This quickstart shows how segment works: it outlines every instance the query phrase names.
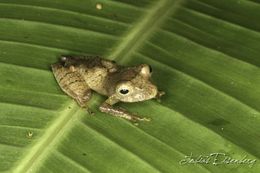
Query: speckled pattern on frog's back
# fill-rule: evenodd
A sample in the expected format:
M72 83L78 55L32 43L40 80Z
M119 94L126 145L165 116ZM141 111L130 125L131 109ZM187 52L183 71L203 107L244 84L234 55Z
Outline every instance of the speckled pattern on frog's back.
M73 67L82 77L85 81L89 88L99 93L99 94L108 95L107 89L104 87L104 83L106 79L109 74L117 71L118 67L115 63L116 62L111 61L98 57L66 57L65 63L64 65L69 67Z
M103 95L108 95L108 92L105 84L108 75L117 71L118 67L113 61L111 61L97 57L93 58L85 61L85 63L84 63L79 66L79 70L83 77L86 82L91 89Z
M64 67L61 63L57 63L52 65L52 69L55 77L59 85L63 91L73 98L76 99L81 106L84 106L84 96L86 92L89 88L87 84L84 80L82 76L77 72L73 66L68 67Z

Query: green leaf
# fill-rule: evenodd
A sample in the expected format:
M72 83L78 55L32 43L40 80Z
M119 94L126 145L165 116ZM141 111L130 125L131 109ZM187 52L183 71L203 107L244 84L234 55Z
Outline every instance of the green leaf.
M75 0L0 0L0 166L0 172L31 173L66 172L70 173L105 172L178 172L187 173L220 172L225 173L260 172L259 160L260 156L260 106L260 32L260 5L258 0L157 0L89 0L85 1ZM90 103L91 109L95 111L95 116L90 116L69 97L61 91L53 76L50 67L63 54L84 55L98 55L115 60L120 64L128 66L141 63L150 64L153 68L153 80L161 90L167 92L160 103L152 100L140 103L120 104L128 110L152 118L150 123L142 122L137 126L125 120L109 116L98 111L98 107L106 98L95 94ZM215 153L224 153L229 157L244 162L220 163L224 157L217 157L219 165L214 165L214 156L210 157L209 164L205 163L208 155ZM204 158L204 163L185 162L192 153L194 159ZM97 3L101 5L101 9L96 8Z

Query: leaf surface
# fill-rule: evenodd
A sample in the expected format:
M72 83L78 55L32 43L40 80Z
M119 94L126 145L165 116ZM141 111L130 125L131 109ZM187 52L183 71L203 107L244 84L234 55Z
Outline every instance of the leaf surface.
M228 173L233 172L259 172L260 144L259 140L260 118L260 51L259 47L260 43L260 6L258 0L221 0L217 1L211 0L138 0L90 0L86 1L74 0L0 0L0 165L0 172L30 173L67 172L79 173L98 172L195 172L203 173L216 172ZM141 123L137 126L126 121L98 112L98 106L106 99L95 94L90 103L91 109L95 111L95 116L91 116L61 91L53 76L50 67L63 54L88 55L99 55L115 60L120 64L128 66L143 63L150 64L153 68L153 80L161 90L167 92L160 103L153 100L140 103L120 104L128 110L152 118L150 123ZM213 160L208 163L184 163L184 159L192 154L196 159L200 156L207 156L213 153L223 153L232 158L241 160L245 158L257 161L253 164L246 163L213 165ZM101 4L102 9L97 9L96 4Z

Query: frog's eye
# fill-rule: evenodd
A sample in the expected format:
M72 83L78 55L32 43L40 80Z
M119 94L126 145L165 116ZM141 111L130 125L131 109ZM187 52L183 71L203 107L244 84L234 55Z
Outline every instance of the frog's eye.
M148 64L150 73L152 73L152 67L149 65Z
M120 93L124 95L128 93L130 91L127 89L122 89L118 91L120 92Z
M152 70L151 66L149 65L143 64L140 72L141 75L148 78L149 77L151 76Z
M129 82L121 82L117 85L117 89L116 89L119 94L122 95L128 95L133 90L132 87L132 83L128 81Z

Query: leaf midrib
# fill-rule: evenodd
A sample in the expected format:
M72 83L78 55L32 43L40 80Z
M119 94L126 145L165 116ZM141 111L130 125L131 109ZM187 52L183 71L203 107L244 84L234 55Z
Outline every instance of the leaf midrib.
M78 107L75 103L70 101L67 105L60 113L61 116L55 120L51 126L46 130L44 134L41 138L39 142L34 144L30 150L30 152L25 154L27 155L17 164L17 167L12 171L16 173L19 172L26 172L30 170L30 168L36 161L44 152L48 147L60 133L64 128L75 116L71 116L71 115L75 115L78 109Z
M163 0L162 2L158 1L149 11L149 13L147 13L145 17L143 17L135 24L136 26L126 34L125 39L121 41L111 53L106 55L107 58L117 60L119 61L123 59L127 59L134 52L139 48L141 47L143 43L147 40L156 29L160 27L160 26L167 17L168 16L176 12L178 8L185 0L177 0L173 2L171 1L173 0Z

